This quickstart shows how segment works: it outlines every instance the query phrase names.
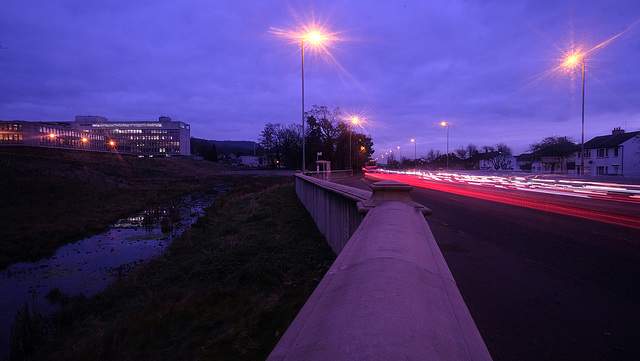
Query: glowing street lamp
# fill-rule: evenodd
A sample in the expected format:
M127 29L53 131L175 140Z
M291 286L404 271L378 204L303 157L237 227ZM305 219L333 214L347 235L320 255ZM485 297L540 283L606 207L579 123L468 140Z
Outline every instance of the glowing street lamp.
M440 125L446 127L447 131L446 134L447 134L446 153L446 169L448 172L449 162L449 123L442 121Z
M353 168L352 167L352 126L358 124L359 120L357 116L355 116L351 118L351 121L349 127L350 132L349 133L349 169Z
M306 171L306 159L305 122L304 91L304 44L306 39L310 44L320 44L327 38L324 34L317 30L312 30L301 36L301 43L302 65L302 173L304 174Z
M585 60L584 55L574 55L567 58L565 62L565 66L574 67L578 62L582 62L582 109L581 132L581 151L580 155L581 163L580 170L581 174L584 174L584 120L585 98Z

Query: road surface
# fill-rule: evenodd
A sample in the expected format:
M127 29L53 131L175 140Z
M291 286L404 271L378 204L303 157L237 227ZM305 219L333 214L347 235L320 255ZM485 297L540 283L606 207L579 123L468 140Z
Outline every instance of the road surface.
M414 200L432 209L433 214L426 219L494 360L640 360L640 230L634 228L452 193L415 187L412 193ZM349 179L338 183L366 189L371 180ZM633 212L634 208L624 204L622 213ZM546 202L552 202L548 195L542 195ZM616 208L615 204L608 204L609 210ZM538 195L530 194L534 201Z

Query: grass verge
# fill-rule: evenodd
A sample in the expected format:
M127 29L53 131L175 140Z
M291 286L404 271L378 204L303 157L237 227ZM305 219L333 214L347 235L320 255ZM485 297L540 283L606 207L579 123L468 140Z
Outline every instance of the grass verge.
M61 246L100 232L118 219L139 212L152 205L158 204L188 193L212 187L208 181L217 175L222 166L214 163L183 158L140 158L115 154L26 147L1 147L0 152L0 217L2 228L0 239L0 271L13 263L23 261L35 261L50 256Z
M219 198L201 219L171 245L165 254L148 262L117 281L104 292L89 299L78 297L69 301L49 322L57 332L52 341L35 353L12 354L15 359L46 360L155 360L178 359L203 360L261 360L265 359L336 257L296 196L292 179L262 177L237 178L235 188Z

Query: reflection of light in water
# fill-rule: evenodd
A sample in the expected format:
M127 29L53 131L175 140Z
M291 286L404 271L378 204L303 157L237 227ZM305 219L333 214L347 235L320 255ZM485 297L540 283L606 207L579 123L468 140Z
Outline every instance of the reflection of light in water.
M43 316L51 313L55 308L42 298L53 288L58 287L64 292L73 295L83 294L89 296L106 288L115 278L151 257L161 254L170 243L173 237L179 235L204 214L204 210L214 202L214 195L208 195L203 197L187 196L174 204L180 213L180 221L174 224L173 232L161 233L159 219L148 227L142 227L145 213L139 214L119 220L106 232L59 248L53 257L33 263L19 263L11 265L8 269L0 273L0 326L0 355L1 359L8 351L9 327L14 321L16 312L27 302L32 303L32 296L28 290L35 289L39 296L38 306ZM218 185L220 191L224 190L222 185Z
M138 215L130 217L125 218L120 220L113 225L112 228L134 228L141 227L145 218L145 214L140 214L142 215Z

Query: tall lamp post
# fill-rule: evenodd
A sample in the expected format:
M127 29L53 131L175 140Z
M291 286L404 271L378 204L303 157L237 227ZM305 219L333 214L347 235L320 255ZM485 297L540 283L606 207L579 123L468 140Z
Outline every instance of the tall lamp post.
M572 56L566 61L572 65L581 60L582 66L582 108L581 131L581 151L580 156L581 160L580 173L584 176L584 120L585 98L585 58L583 57Z
M417 144L416 140L412 138L411 141L413 144L414 142L414 162L418 161L417 160Z
M353 168L352 167L352 126L358 123L359 120L358 117L353 117L351 120L349 127L350 132L349 133L349 169Z
M302 65L302 173L304 174L306 171L306 145L305 123L304 90L304 44L306 39L312 44L319 44L324 40L325 36L319 32L313 31L306 34L301 37L301 43Z
M447 138L446 145L446 169L448 172L449 164L449 123L442 121L440 125L446 127L447 131L446 132L446 140Z

